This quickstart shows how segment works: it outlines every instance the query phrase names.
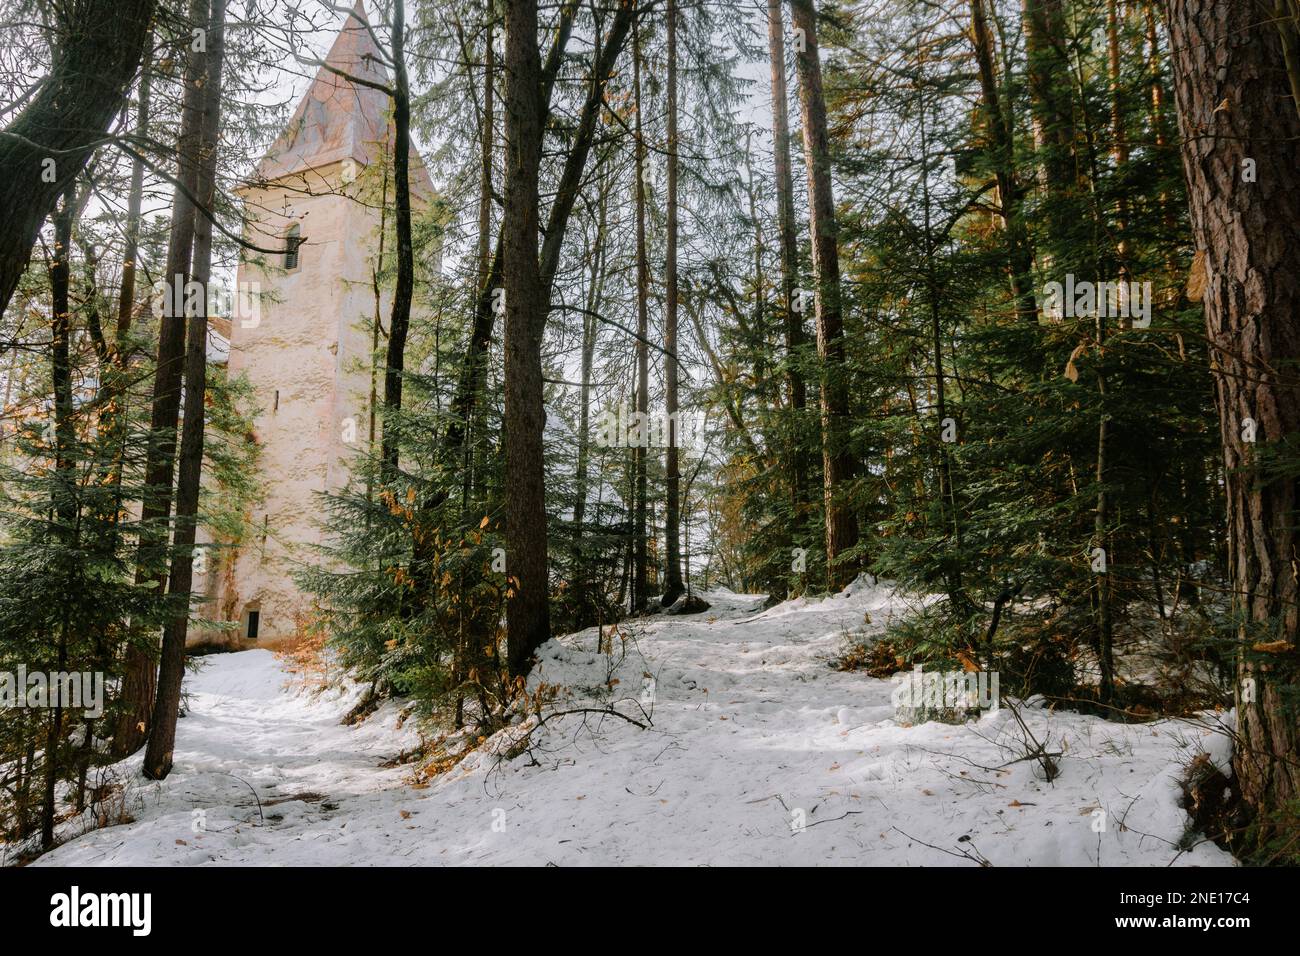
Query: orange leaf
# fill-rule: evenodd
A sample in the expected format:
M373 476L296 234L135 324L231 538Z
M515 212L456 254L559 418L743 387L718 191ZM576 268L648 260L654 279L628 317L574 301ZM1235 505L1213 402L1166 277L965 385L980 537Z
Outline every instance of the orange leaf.
M1294 648L1287 640L1279 640L1271 642L1256 642L1252 648L1255 652L1274 654L1286 653Z

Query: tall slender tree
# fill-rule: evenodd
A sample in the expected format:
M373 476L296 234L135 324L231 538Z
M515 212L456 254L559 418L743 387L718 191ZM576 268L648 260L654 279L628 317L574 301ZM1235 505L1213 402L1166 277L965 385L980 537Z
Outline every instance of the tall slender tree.
M414 261L410 177L410 132L411 112L410 89L406 61L406 21L404 0L395 0L391 26L391 53L394 77L390 93L393 105L394 137L393 164L397 273L389 326L384 386L384 404L386 416L381 439L382 460L391 473L397 471L399 457L395 413L401 409L406 346L410 323L414 286Z
M163 631L153 722L143 762L143 771L150 779L162 779L170 772L184 673L186 635L188 629L203 460L207 396L208 287L212 269L213 224L210 217L215 193L221 114L222 77L225 45L226 0L212 0L206 35L205 69L195 197L208 214L195 216L191 280L203 295L188 314L184 376L185 388L175 515L176 519L168 591L175 605Z
M181 125L177 141L177 172L172 202L172 216L163 286L165 293L160 326L152 401L151 428L145 472L146 495L142 504L137 569L137 582L153 581L161 594L166 588L167 522L171 514L185 344L186 318L183 305L190 278L195 221L194 197L198 178L198 149L203 110L203 85L206 74L206 44L201 35L186 31L183 35L188 55L184 79ZM152 629L137 634L128 646L120 698L119 718L113 741L114 754L121 756L134 752L143 744L150 726L157 679L157 639ZM193 30L204 30L209 21L209 0L190 0L187 22Z
M678 321L679 298L678 281L678 100L677 77L678 68L677 31L678 8L676 0L668 0L666 9L667 25L667 135L666 152L667 174L667 209L665 267L665 335L664 358L665 399L669 425L666 455L666 494L665 511L666 569L662 606L671 606L684 591L681 569L681 512L679 440Z
M846 485L853 475L854 464L849 445L849 395L846 375L837 224L832 186L825 102L817 37L817 15L813 0L792 0L792 22L797 33L796 54L807 179L813 266L816 281L815 311L818 350L821 363L821 408L826 554L829 586L834 589L846 583L850 569L842 556L858 542L857 521L845 497Z
M512 676L525 674L533 651L550 637L548 594L547 533L543 459L544 408L541 346L547 311L547 298L538 259L539 213L538 183L545 105L541 92L541 67L537 36L538 22L537 0L507 0L505 14L505 105L506 154L502 238L502 272L506 301L504 345L506 484L511 489L507 501L507 573L511 582L507 604L508 667Z
M648 328L649 269L646 242L646 177L648 170L642 116L642 102L640 22L633 25L633 52L634 159L633 166L635 180L634 191L636 230L636 294L637 334L635 347L636 385L634 411L641 426L637 431L639 438L632 446L632 460L634 475L632 608L635 613L646 608L648 583L647 569L648 557L647 499L648 487L646 438L648 430L646 426L649 402Z
M799 268L792 171L785 58L784 23L780 0L768 0L767 13L773 125L774 179L777 203L781 274L781 307L784 320L787 397L790 409L789 450L787 456L793 517L799 526L808 501L807 475L808 461L803 432L807 389L800 363L800 354L806 338L801 299L796 306Z

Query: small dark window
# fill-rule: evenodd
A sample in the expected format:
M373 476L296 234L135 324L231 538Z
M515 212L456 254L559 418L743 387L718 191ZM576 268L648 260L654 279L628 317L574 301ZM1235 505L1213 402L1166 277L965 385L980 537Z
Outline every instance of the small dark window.
M248 611L247 634L247 639L254 640L258 639L260 612L257 609Z
M286 271L296 270L299 266L299 251L301 243L300 228L296 223L288 231L285 238L284 267Z

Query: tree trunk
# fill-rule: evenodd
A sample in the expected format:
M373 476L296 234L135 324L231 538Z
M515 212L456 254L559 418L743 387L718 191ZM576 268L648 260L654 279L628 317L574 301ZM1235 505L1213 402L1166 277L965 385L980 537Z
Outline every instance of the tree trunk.
M1099 698L1102 703L1110 703L1114 695L1113 618L1112 607L1111 568L1112 558L1109 532L1110 510L1109 490L1107 486L1109 419L1106 409L1106 380L1102 367L1106 338L1105 318L1099 307L1096 322L1096 353L1098 396L1100 409L1095 470L1097 489L1094 528L1094 546L1102 550L1103 563L1096 575L1096 596L1098 616Z
M131 329L135 304L135 288L143 196L144 165L141 158L133 159L129 190L123 254L123 262L115 339L115 355L119 364L124 366L126 341ZM143 66L139 83L135 130L136 137L141 141L147 140L149 134L152 75L152 64L147 62Z
M677 351L679 300L677 258L678 220L677 9L676 0L667 1L667 225L665 279L666 284L664 366L666 406L669 442L666 452L666 505L665 510L666 570L662 606L671 606L684 591L681 572L680 529L681 503L680 499L679 410Z
M792 511L798 535L805 531L803 517L809 502L808 480L809 464L805 441L806 385L800 367L800 354L807 337L801 309L796 307L795 297L798 284L798 254L791 165L787 86L785 69L784 28L781 0L768 0L767 12L773 122L774 174L777 203L782 285L781 306L784 318L787 397L790 409L788 462Z
M455 460L463 455L486 372L486 360L495 325L496 314L493 309L493 293L502 283L503 239L499 234L491 259L486 281L482 283L475 305L474 318L455 392L450 405L451 419L443 444L449 460ZM549 116L552 92L565 51L576 9L576 0L569 0L561 10L557 31L541 78L541 96L545 115ZM596 115L603 104L603 92L611 63L604 60L602 51L593 73L593 81L579 124L580 135L575 140L574 151L581 153L584 166ZM564 197L557 193L547 226L559 224L561 235L576 196L568 197L566 209ZM619 14L625 22L630 15ZM606 68L603 73L597 72L603 64ZM588 130L584 141L581 130ZM542 162L539 152L535 162ZM557 213L561 215L561 222L556 221Z
M1273 0L1273 15L1282 45L1284 61L1294 104L1300 114L1300 0Z
M632 611L639 612L645 610L647 599L647 451L645 440L648 434L648 290L649 282L645 228L646 201L645 190L646 159L641 117L641 55L639 23L634 26L633 51L634 147L636 248L637 339L635 350L637 382L634 410L641 424L638 433L642 440L633 445L634 495L634 566L632 596Z
M493 270L492 251L491 212L493 193L493 165L495 134L495 75L496 71L494 39L495 20L492 0L488 0L485 6L484 20L485 35L484 48L483 107L480 135L480 188L478 218L477 259L478 268L474 301L490 293L489 285ZM467 508L472 490L482 482L481 468L476 467L472 435L475 423L472 407L464 426L466 439L460 464L463 471L462 482L462 509ZM476 358L474 368L479 364Z
M853 460L848 447L849 403L844 351L837 229L830 174L826 115L816 30L816 13L813 0L792 0L792 23L803 35L802 49L797 52L805 162L807 169L811 237L816 288L815 308L818 352L821 360L821 409L827 570L829 587L835 591L849 581L850 571L841 556L857 543L857 523L844 497L844 486L853 474Z
M165 294L160 327L151 416L151 431L146 456L145 479L146 492L142 502L136 576L137 583L154 581L160 595L168 580L163 562L167 544L166 522L170 514L185 343L186 320L183 308L177 310L178 301L183 303L189 276L196 214L190 198L197 187L197 144L202 120L205 53L190 49L185 73L181 128L177 141L178 185L173 191L171 226L163 287ZM120 758L139 749L148 734L156 685L156 637L139 633L128 645L121 692L120 712L113 740L113 756ZM208 0L190 0L189 23L196 25L208 23Z
M930 317L930 326L935 386L934 394L939 432L939 502L942 525L951 529L954 556L946 561L944 575L950 603L957 612L967 614L973 609L964 591L961 518L957 504L951 454L944 433L948 419L947 388L945 378L942 327L942 300L945 290L936 268L937 247L932 210L933 203L928 178L922 176L926 288ZM928 161L930 141L926 121L924 100L917 103L922 161Z
M549 287L559 263L560 249L591 147L600 110L604 108L604 93L611 70L627 36L633 13L631 4L620 5L612 27L594 62L587 97L584 103L560 185L551 206L541 257L542 282ZM493 290L502 284L503 239L499 236L486 283L479 294L461 373L450 406L451 420L442 446L453 458L459 456L463 450L486 370L487 351L494 330ZM543 71L541 87L544 114L549 117L551 96L576 5L568 2L562 10L561 23ZM540 151L534 163L541 163Z
M150 779L162 779L170 772L184 673L186 639L193 580L193 555L196 536L204 449L206 390L207 305L212 253L212 222L207 216L195 215L192 280L204 295L196 313L190 313L186 344L184 412L180 450L173 552L168 591L176 606L164 628L153 722L143 762L142 772ZM203 86L204 96L195 197L207 211L213 208L219 139L226 0L212 0L210 25L207 31L206 73Z
M579 606L587 606L587 592L590 585L582 547L585 525L587 498L589 493L591 380L599 329L598 316L604 300L603 292L606 279L607 219L609 181L605 176L600 179L596 230L593 243L588 249L590 274L583 325L577 456L575 471L575 487L573 555L575 574L574 588L579 592Z
M594 59L588 91L550 210L538 270L543 327L549 305L551 284L559 264L563 240L595 135L597 118L604 107L604 92L615 61L623 48L635 10L632 3L620 5L610 30ZM479 295L465 358L450 407L451 421L441 448L448 461L457 462L463 453L486 370L487 351L494 329L493 290L502 286L505 236L504 221L486 284ZM537 124L543 127L576 5L572 0L561 9L560 23L539 85L542 117ZM541 164L541 135L537 135L535 156L516 156L518 162L531 162L535 170ZM426 578L433 565L418 545L412 566L423 567ZM445 496L438 491L422 504L422 516L438 506ZM527 655L521 665L526 666Z
M1270 475L1257 467L1265 444L1278 448L1300 431L1300 394L1295 371L1300 355L1300 119L1287 79L1281 42L1275 27L1253 5L1230 0L1165 0L1176 97L1195 246L1204 255L1207 279L1204 304L1216 380L1226 475L1226 496L1234 602L1245 620L1237 690L1238 738L1233 764L1246 802L1263 814L1300 798L1300 725L1295 708L1297 633L1300 623L1295 566L1300 485L1294 477ZM1252 648L1280 642L1281 652L1263 653Z
M112 346L108 350L108 362L104 364L102 382L105 394L100 422L113 450L105 467L105 477L120 491L128 416L122 396L128 386L130 360L127 351L135 310L136 278L143 197L144 164L141 157L133 160L127 203L127 216L124 233L123 261L116 322ZM152 62L145 62L139 79L135 124L135 135L139 141L144 142L149 136L152 77ZM120 496L115 505L115 515L107 516L110 523L115 524L122 509ZM146 51L152 47L151 38L146 41Z
M1065 45L1067 41L1063 0L1022 0L1022 20L1025 37L1028 86L1041 184L1047 195L1046 209L1047 243L1053 255L1058 255L1072 227L1073 212L1070 200L1077 177L1074 170L1074 130L1068 62Z
M537 0L507 0L505 17L507 82L505 99L506 159L504 192L502 270L506 300L504 351L506 472L505 483L510 490L507 505L507 566L510 582L507 605L508 668L512 677L526 674L533 651L550 638L548 595L547 537L543 453L544 410L541 349L547 306L538 257L539 215L538 178L545 106L541 93L541 68L537 40Z
M391 477L398 471L400 427L395 416L401 410L405 350L412 306L414 262L409 168L410 156L410 94L405 58L405 29L404 0L395 0L392 33L392 56L394 63L393 107L394 115L394 150L393 155L397 272L387 347L384 392L385 413L381 431L381 452L383 462Z
M972 23L972 36L981 88L985 126L990 148L994 155L994 172L1002 218L1005 224L1010 284L1019 319L1028 322L1038 322L1037 298L1033 290L1033 254L1022 217L1023 189L1016 176L1012 128L1002 110L994 64L993 40L984 10L984 0L970 0Z
M494 104L495 88L495 72L494 21L492 0L488 0L485 6L485 35L483 89L483 114L481 127L480 188L478 218L477 254L478 264L477 291L480 295L487 283L491 269L491 215L493 171L495 108Z
M56 537L70 550L75 547L76 493L72 449L75 439L70 355L71 321L69 292L70 282L70 253L77 206L75 182L68 184L61 207L55 214L54 257L50 266L52 320L51 375L54 395L56 492L53 508L56 524ZM44 752L44 784L41 823L41 845L45 850L53 846L60 747L63 735L63 713L60 701L51 710ZM66 603L58 641L58 671L66 671L68 612Z
M1114 164L1116 176L1123 176L1129 160L1129 152L1121 92L1120 14L1117 0L1108 0L1107 14L1108 64L1111 93L1112 160ZM1121 280L1127 281L1131 256L1131 244L1128 238L1129 204L1126 193L1121 190L1117 201L1116 218L1116 231L1119 237L1116 246ZM1126 326L1131 325L1131 320L1125 320Z
M120 112L140 62L157 0L88 0L79 5L64 5L56 28L58 46L52 70L33 100L0 135L0 253L0 313L5 310L23 272L41 226L63 192L84 167L112 121Z

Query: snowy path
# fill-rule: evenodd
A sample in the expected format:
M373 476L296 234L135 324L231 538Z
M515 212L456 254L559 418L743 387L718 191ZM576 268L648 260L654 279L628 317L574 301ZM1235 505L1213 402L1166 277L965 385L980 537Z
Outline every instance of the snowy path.
M37 865L204 864L770 864L971 865L982 856L996 865L1097 865L1231 864L1231 857L1209 844L1178 854L1186 818L1176 801L1179 767L1199 748L1221 761L1227 753L1224 736L1182 721L1125 726L1075 714L1025 710L1034 734L1064 752L1059 779L1044 784L1027 761L988 771L1015 758L1016 724L1005 707L963 727L934 723L906 728L895 723L890 682L828 668L847 630L879 629L898 603L885 587L862 587L821 602L795 601L759 614L756 597L709 593L714 608L702 615L637 622L611 696L631 716L648 672L654 679L653 728L643 731L616 719L559 718L535 735L534 751L499 765L489 754L475 755L421 789L409 785L409 768L378 766L416 741L411 727L396 729L392 704L357 729L341 727L337 719L353 698L312 699L288 692L272 654L262 651L212 657L188 684L192 708L179 727L175 772L159 785L133 774L129 809L136 822L84 834L42 858ZM610 675L592 630L547 644L533 679L572 689L572 706L591 706Z

